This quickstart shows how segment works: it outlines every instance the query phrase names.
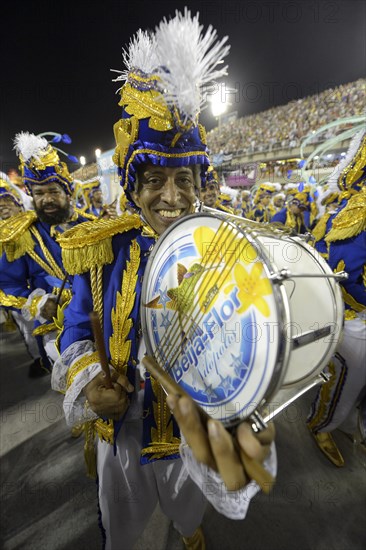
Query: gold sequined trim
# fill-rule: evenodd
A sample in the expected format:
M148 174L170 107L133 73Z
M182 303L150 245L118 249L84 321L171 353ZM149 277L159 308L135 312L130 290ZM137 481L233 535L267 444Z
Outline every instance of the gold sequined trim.
M345 208L340 211L333 221L332 226L325 239L327 243L350 238L357 235L366 229L366 187L362 191L352 196L349 200Z
M93 352L93 353L86 355L82 357L73 364L69 369L67 375L67 389L71 386L75 379L78 374L84 370L89 366L95 363L99 363L99 355L97 351Z
M38 305L41 300L44 297L42 296L37 296L32 299L29 309L30 315L34 318L35 316L36 318Z
M341 286L342 297L343 297L344 302L357 312L362 312L365 308L366 307L362 304L358 303L352 295L347 292L343 286Z
M57 330L56 324L54 322L41 325L36 328L32 331L33 336L44 336L44 335L54 331Z
M13 307L19 309L23 307L27 300L27 298L23 297L17 297L9 294L5 294L0 288L0 305L7 307Z
M151 383L153 392L155 397L155 401L153 401L153 414L156 427L151 427L151 445L142 449L141 455L152 454L152 459L156 459L171 455L179 452L180 439L173 435L173 424L171 412L167 405L165 393L160 384L151 376Z
M111 311L111 321L113 329L113 333L109 340L109 345L111 356L111 363L116 370L121 374L126 374L127 362L130 355L131 347L131 340L126 340L131 329L133 321L130 317L135 302L136 294L136 287L140 262L140 247L137 242L133 240L130 247L130 260L126 262L126 268L123 273L121 292L117 292L115 308Z
M353 320L357 318L357 314L354 310L348 309L346 309L344 313L344 318L346 321Z

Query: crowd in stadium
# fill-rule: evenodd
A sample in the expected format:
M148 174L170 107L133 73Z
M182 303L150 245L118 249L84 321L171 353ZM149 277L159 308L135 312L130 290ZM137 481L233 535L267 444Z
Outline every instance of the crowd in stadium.
M215 128L208 133L208 143L211 154L226 153L237 153L248 154L262 151L298 147L305 137L322 126L338 119L363 114L366 79L360 79L353 82L329 89L317 94L293 101L285 105L274 107L263 112L234 120ZM331 127L324 137L331 138L334 131Z

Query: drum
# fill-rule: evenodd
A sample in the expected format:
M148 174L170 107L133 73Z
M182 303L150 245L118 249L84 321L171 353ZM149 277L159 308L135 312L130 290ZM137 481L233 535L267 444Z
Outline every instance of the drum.
M144 276L141 305L142 327L147 350L187 393L212 417L221 421L229 428L264 407L282 389L302 387L316 378L334 353L341 331L343 315L343 303L336 278L322 257L301 238L267 225L258 224L211 210L188 216L176 222L160 237L150 255Z

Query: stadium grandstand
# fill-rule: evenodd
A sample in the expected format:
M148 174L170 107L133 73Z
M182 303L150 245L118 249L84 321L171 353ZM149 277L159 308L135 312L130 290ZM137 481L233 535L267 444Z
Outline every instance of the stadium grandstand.
M262 179L275 179L280 182L290 171L296 168L300 157L300 147L302 142L309 134L314 133L321 127L338 119L361 115L365 110L366 79L360 80L328 89L318 94L292 101L284 105L278 106L256 114L235 119L228 117L228 122L223 122L208 133L207 138L213 164L227 176L233 171L237 173L249 166L249 172L255 172L256 183ZM340 143L334 151L329 151L325 158L316 158L308 168L323 172L328 170L338 163L349 141ZM315 135L304 152L306 156L321 142L329 139L346 126L331 128L320 135ZM247 185L254 183L254 179L247 181Z

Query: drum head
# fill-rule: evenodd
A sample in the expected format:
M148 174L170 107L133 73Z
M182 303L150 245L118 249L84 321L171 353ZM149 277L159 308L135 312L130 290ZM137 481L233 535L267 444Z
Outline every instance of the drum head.
M269 270L264 259L260 258L253 242L234 224L209 214L194 214L183 219L172 226L160 237L149 259L144 278L141 305L143 330L148 353L153 354L158 362L210 416L221 421L228 426L249 415L256 409L265 397L269 388L281 383L280 363L281 345L281 326L278 289L269 280Z

